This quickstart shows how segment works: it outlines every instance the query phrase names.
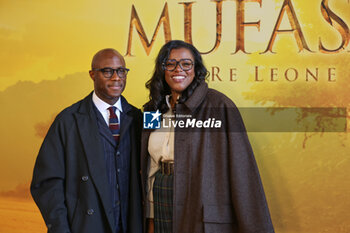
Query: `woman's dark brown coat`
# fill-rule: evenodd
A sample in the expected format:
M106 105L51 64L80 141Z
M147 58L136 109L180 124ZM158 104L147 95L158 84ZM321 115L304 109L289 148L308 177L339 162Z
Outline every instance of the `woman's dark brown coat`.
M235 232L244 233L270 233L274 231L255 159L240 115L236 107L232 101L220 92L209 88L204 81L184 104L178 104L176 108L176 114L190 115L194 118L205 120L212 117L223 122L220 129L184 129L176 128L175 135L175 164L174 187L173 233L231 233ZM148 149L148 142L150 131L145 130L142 135L141 160L141 170L144 202L146 200L147 162L149 158Z

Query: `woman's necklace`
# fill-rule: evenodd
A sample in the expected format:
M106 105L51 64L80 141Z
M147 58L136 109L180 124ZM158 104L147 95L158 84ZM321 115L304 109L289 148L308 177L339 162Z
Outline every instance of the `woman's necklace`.
M170 97L170 103L172 110L173 113L176 118L176 106L178 102L179 96L178 97L175 103L172 97L172 94Z

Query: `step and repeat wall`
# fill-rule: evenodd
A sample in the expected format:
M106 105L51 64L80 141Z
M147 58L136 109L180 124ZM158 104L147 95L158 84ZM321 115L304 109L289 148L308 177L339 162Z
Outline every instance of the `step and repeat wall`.
M148 92L144 85L150 78L154 69L155 59L162 45L169 40L183 40L193 44L202 54L206 66L209 71L207 81L210 87L221 91L235 102L242 114L260 171L275 228L278 233L350 232L349 220L350 196L350 141L347 124L350 95L350 0L200 0L196 1L170 0L141 0L123 1L119 0L33 1L14 0L0 2L0 102L1 106L0 125L1 138L0 143L1 156L0 171L0 232L45 232L46 228L38 210L29 194L29 186L36 157L43 139L54 118L61 110L83 98L93 90L93 84L88 73L93 55L102 48L116 48L124 57L129 71L126 89L123 94L129 102L140 108L148 99Z

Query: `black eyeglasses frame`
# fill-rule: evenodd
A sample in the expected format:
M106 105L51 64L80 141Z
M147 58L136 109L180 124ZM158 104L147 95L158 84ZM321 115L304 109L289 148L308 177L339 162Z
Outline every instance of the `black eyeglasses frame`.
M123 67L121 67L114 69L110 67L105 67L103 68L94 68L91 70L96 71L100 71L103 75L104 77L109 79L113 77L114 73L116 73L118 77L122 79L126 79L127 75L130 70L130 69ZM110 77L105 75L105 73L107 69L113 71ZM122 70L126 71L125 75L120 75L119 71Z

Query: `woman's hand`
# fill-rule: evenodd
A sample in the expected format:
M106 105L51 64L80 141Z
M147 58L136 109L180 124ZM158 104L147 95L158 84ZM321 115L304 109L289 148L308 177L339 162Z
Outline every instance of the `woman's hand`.
M148 225L147 233L154 233L154 219L153 218L149 218L147 219L148 223L147 225Z

